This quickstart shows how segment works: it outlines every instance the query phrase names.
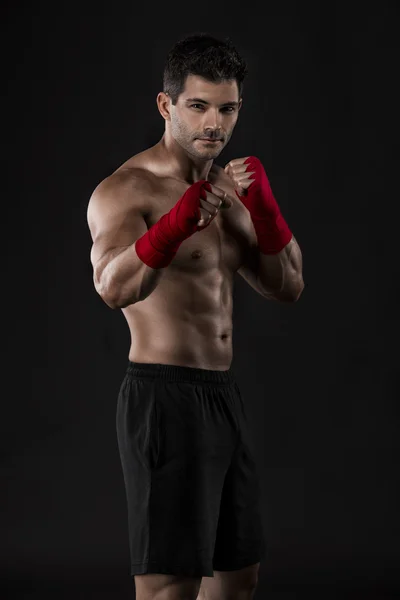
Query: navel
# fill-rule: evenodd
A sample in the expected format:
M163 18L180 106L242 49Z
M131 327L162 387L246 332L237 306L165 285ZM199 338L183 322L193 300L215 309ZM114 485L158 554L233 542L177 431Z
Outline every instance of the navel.
M191 253L191 257L195 259L201 258L202 256L202 251L200 250L195 250Z

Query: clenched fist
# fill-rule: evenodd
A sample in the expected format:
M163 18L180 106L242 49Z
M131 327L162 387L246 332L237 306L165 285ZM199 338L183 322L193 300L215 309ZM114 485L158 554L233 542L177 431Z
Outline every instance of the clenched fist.
M205 190L207 199L200 198L200 208L201 218L196 225L207 227L218 213L220 209L230 208L234 202L225 191L218 187L208 182L212 192Z
M246 195L248 189L255 178L250 178L256 171L246 171L249 167L249 165L243 163L250 157L245 157L232 160L225 166L224 170L231 178L234 184L235 189L240 196Z

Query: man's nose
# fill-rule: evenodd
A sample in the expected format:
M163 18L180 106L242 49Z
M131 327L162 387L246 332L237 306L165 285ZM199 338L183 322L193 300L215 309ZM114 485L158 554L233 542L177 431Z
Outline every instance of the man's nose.
M221 116L219 111L215 111L209 110L206 115L206 117L204 125L204 129L207 134L209 133L211 138L214 135L218 136L220 132L221 126Z

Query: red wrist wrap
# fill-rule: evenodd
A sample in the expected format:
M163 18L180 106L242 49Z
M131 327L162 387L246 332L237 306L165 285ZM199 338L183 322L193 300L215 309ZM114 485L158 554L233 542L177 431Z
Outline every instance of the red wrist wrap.
M171 210L160 218L143 236L136 241L135 248L137 255L143 263L154 269L156 269L168 266L175 256L180 244L194 233L204 228L197 225L201 217L200 208L200 198L206 199L206 190L211 191L210 185L206 180L201 180L191 185L185 193Z
M279 207L274 197L269 181L262 164L258 158L251 156L243 163L248 165L246 171L255 171L250 177L254 180L249 187L245 196L241 196L236 192L237 195L241 201L248 209L256 232L260 251L265 254L275 254L281 251L288 243L292 239L292 234L280 211Z

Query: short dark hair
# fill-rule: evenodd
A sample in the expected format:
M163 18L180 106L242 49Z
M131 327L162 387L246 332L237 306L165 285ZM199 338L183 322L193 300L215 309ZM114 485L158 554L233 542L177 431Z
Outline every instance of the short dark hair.
M175 105L179 96L182 92L188 75L196 75L217 83L226 80L236 79L239 91L239 99L242 95L244 79L248 71L246 62L239 54L229 39L220 40L206 33L198 33L187 36L176 43L168 53L163 75L163 91L171 97L172 104Z

